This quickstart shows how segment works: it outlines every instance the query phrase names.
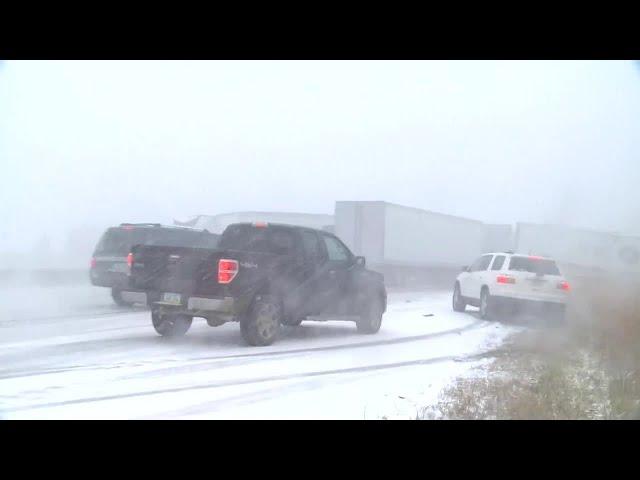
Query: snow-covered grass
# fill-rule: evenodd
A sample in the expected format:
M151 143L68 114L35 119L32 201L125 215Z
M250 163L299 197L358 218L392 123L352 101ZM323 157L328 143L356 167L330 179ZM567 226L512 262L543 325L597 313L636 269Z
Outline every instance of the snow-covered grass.
M562 356L551 356L522 350L520 345L505 346L498 358L469 375L463 375L440 393L438 402L422 410L420 418L427 419L588 419L613 418L607 390L607 377L589 353L584 351L568 351ZM516 334L514 342L527 336L529 332Z
M567 316L567 323L563 328L525 330L515 334L489 357L495 360L471 374L467 372L442 391L436 404L425 404L420 418L491 419L603 419L640 418L640 281L628 276L622 279L604 274L596 278L572 278L573 293Z

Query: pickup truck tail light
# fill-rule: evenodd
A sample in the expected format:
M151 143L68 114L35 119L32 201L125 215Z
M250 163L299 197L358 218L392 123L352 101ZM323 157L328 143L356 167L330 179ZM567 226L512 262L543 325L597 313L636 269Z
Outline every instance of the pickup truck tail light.
M90 268L92 269L96 268L97 262L95 257L92 257L90 263Z
M239 265L237 260L227 259L220 259L218 265L218 283L223 284L227 284L231 283L238 273Z
M498 275L496 279L497 283L504 284L515 284L516 282L515 278L511 276L505 275Z
M127 265L130 271L132 269L134 262L134 257L133 253L129 253L127 257Z
M569 291L570 289L569 283L566 281L562 281L558 283L557 287L565 291Z

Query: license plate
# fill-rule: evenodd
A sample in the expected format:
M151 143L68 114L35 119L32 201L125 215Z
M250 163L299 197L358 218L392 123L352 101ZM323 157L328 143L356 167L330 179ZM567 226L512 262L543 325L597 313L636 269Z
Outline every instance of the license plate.
M164 293L163 296L163 302L178 305L182 304L181 303L181 295L177 293Z
M128 271L128 267L127 264L123 263L117 263L113 265L108 269L109 272L118 273L124 273Z

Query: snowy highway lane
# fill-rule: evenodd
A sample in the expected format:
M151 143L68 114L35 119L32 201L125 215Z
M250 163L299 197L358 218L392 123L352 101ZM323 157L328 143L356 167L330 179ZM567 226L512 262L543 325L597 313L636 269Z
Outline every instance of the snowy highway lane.
M457 376L480 364L477 354L496 348L515 327L479 319L476 312L456 313L450 307L450 292L395 292L389 294L389 306L378 335L359 335L353 322L304 322L298 327L283 327L281 338L270 347L248 347L243 344L237 323L210 328L203 319L196 319L185 338L168 339L157 336L150 323L150 313L145 310L117 310L106 303L93 310L33 318L26 321L0 322L0 419L68 419L224 418L233 419L309 418L314 419L415 418L418 409L437 400L438 393Z

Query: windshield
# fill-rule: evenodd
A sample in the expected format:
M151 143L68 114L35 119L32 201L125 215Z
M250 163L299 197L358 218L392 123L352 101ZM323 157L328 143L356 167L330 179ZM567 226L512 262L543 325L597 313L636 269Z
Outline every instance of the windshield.
M551 260L520 256L512 256L509 265L509 270L549 275L560 275L560 272L555 262Z

